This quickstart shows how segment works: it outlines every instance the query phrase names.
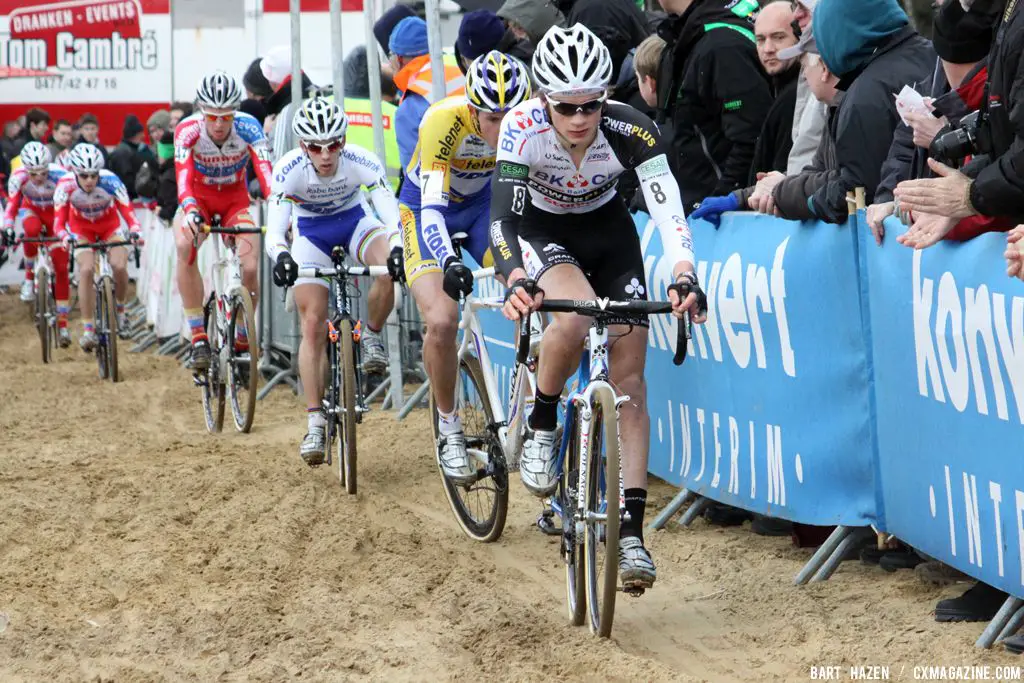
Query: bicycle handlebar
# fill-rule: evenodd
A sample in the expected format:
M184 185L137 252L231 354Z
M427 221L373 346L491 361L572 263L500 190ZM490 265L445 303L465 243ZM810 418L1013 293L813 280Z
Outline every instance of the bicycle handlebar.
M672 313L672 303L665 301L644 301L640 300L616 301L605 299L577 300L561 299L545 299L536 310L540 312L561 312L574 313L605 321L618 316L635 317L646 315ZM688 344L690 321L688 311L677 325L677 342L673 360L674 365L682 365L686 357ZM524 363L529 352L530 336L530 315L520 317L520 329L517 347L517 362Z
M39 244L61 242L61 238L57 237L38 237L34 238L30 237L23 237L16 240L14 244L16 246L19 244L30 244L35 243Z
M304 278L335 278L339 277L343 274L347 276L369 276L374 277L389 276L389 272L387 266L350 266L346 267L326 269L314 268L299 268L297 277Z
M142 246L145 242L141 239L136 242L129 240L111 241L101 242L79 243L74 244L74 250L85 249L90 249L95 250L113 248L123 246Z
M237 226L229 227L202 225L198 231L207 234L226 234L230 235L247 234L264 234L266 231L266 226L254 227L239 227Z

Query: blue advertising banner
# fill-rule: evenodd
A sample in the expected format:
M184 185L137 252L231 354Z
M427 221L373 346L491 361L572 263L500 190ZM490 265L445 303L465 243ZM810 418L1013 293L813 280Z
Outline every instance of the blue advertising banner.
M708 497L756 512L810 524L868 525L878 520L866 337L862 332L860 294L857 273L857 237L851 225L842 226L784 221L763 215L726 214L719 230L702 221L692 221L699 279L709 299L708 321L694 328L688 357L682 368L672 365L676 321L666 315L652 321L647 373L652 432L649 470L659 477ZM674 265L665 260L656 228L643 214L636 216L646 261L647 286L653 297L663 298Z
M922 551L1006 591L1024 597L1024 461L1018 454L1024 432L1024 283L1005 276L1005 235L988 233L965 243L942 243L922 251L907 249L888 237L882 247L875 246L867 230L861 230L867 271L876 389L878 454L887 530ZM892 220L886 234L894 236L905 229Z

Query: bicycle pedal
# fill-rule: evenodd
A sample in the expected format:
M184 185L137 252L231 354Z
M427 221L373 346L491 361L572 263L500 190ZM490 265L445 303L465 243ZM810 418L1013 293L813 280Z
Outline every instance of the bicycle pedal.
M544 510L536 521L536 525L543 534L550 536L562 536L562 529L554 523L554 512L551 510Z
M619 588L618 590L634 598L638 598L645 594L646 587L642 585L626 585Z

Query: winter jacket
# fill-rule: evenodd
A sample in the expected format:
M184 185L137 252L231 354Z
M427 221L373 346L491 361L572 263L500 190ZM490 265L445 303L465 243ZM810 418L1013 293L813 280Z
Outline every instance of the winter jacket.
M797 80L800 74L799 66L794 64L787 70L773 77L771 82L774 100L767 114L757 142L747 184L755 184L757 173L762 172L776 171L785 173L791 148L793 143L792 130L796 99Z
M659 25L658 34L668 43L662 54L657 76L659 121L671 120L673 127L670 158L687 211L706 196L726 194L746 183L759 133L772 101L768 83L758 59L752 28L752 14L758 8L755 0L696 0L683 15L669 17Z
M881 176L881 168L887 157L895 128L900 121L893 96L906 84L920 83L931 75L936 57L929 42L920 37L913 28L905 25L873 48L869 56L840 78L837 88L842 95L830 110L828 124L813 164L796 176L788 177L774 189L775 205L784 218L842 223L849 213L845 195L859 186L865 189L867 202L872 204ZM831 58L838 64L851 65L850 53L864 54L864 47L849 43L850 51L833 53ZM819 3L815 16L816 27L824 5Z
M993 161L979 171L970 191L971 205L981 214L987 216L1012 216L1015 222L1024 222L1024 61L1021 57L1024 52L1024 2L1009 0L1006 12L997 32L995 42L989 56L989 73L988 96L985 107L992 144L991 157Z
M152 151L148 146L143 143L135 144L123 139L109 155L107 168L118 176L124 184L131 199L135 199L138 195L136 188L136 178L141 168L146 161L156 161Z
M802 65L800 75L797 80L797 86L792 133L793 142L788 161L786 175L797 175L813 160L825 128L827 106L815 98L803 74Z

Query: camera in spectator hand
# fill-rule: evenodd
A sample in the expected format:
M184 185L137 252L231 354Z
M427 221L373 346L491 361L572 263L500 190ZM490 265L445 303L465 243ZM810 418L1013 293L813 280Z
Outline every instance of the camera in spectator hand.
M929 148L930 155L936 159L953 165L957 165L968 156L990 153L992 149L992 142L987 119L980 110L972 112L961 119L959 127L936 136Z

